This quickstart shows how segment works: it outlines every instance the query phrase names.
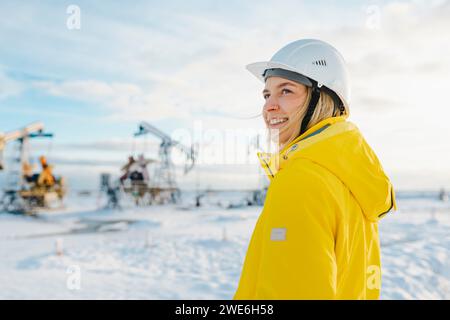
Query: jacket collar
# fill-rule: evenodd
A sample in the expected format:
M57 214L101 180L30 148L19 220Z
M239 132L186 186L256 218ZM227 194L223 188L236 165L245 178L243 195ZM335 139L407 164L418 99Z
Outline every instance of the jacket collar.
M281 150L279 152L271 153L258 152L257 155L259 159L260 163L270 180L272 180L283 167L288 159L295 153L311 144L330 136L325 134L328 128L334 124L344 123L348 116L344 115L345 116L334 117L328 118L321 121L314 125L301 135L295 139ZM345 131L346 127L342 126L338 126L337 130L332 131Z

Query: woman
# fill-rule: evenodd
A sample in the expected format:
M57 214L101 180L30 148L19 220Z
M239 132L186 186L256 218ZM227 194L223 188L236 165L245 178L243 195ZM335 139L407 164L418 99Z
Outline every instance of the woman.
M278 139L279 151L272 155L259 154L261 163L271 181L267 194L263 210L256 224L248 249L237 290L233 299L379 299L381 281L380 248L377 223L380 218L396 206L393 187L376 156L355 125L347 120L349 113L349 87L348 72L343 58L335 48L320 40L307 39L293 42L279 50L270 61L251 64L246 68L265 83L263 116L270 133Z

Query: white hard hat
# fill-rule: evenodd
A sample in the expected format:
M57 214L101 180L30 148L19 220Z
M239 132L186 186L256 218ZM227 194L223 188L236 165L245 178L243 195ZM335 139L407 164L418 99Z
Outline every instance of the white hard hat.
M281 69L297 73L317 82L319 88L323 86L331 90L338 95L347 110L349 110L350 96L349 74L343 57L334 47L324 41L313 39L302 39L288 44L279 50L269 61L252 63L246 66L249 71L262 81L264 82L266 70L273 69ZM307 84L307 82L301 82Z

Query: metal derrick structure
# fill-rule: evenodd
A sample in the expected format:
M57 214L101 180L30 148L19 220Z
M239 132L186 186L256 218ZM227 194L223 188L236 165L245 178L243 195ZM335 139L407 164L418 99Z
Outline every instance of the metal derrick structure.
M8 171L8 175L1 203L4 211L16 213L33 214L39 208L47 207L51 201L64 198L65 193L65 188L62 179L56 180L53 186L44 186L40 185L36 182L32 183L25 180L23 169L25 164L29 164L29 152L30 140L34 138L45 137L49 138L54 137L52 133L44 132L44 124L40 122L35 122L20 129L5 133L0 133L0 170L4 170L3 153L7 144L13 142L18 142L17 154L13 158L13 163L12 168Z
M136 204L142 203L146 204L171 202L176 203L179 199L180 195L180 191L176 182L175 167L172 161L172 150L175 148L185 155L186 159L184 170L185 175L195 166L196 152L194 146L188 147L173 139L171 137L147 122L141 122L138 127L138 131L133 135L136 137L146 135L152 135L160 140L159 151L158 150L159 159L149 182L138 181L131 181L130 185L123 187L125 192L133 194Z

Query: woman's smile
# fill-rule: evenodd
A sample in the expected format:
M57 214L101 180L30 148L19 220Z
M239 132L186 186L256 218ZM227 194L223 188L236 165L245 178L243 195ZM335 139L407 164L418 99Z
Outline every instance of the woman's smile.
M288 123L289 118L285 116L272 116L274 117L270 117L267 121L267 124L269 129L278 129L282 127Z

